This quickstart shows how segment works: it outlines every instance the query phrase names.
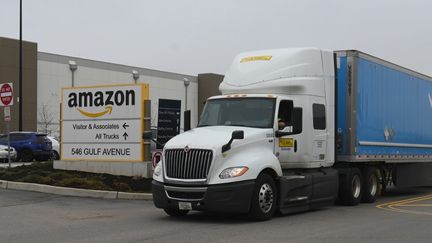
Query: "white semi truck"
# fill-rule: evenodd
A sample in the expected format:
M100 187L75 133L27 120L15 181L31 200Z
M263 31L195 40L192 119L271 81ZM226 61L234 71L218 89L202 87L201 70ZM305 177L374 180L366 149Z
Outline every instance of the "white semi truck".
M155 167L152 185L154 204L173 216L184 216L191 210L205 210L248 214L253 220L267 220L278 210L283 213L291 213L333 204L336 200L345 205L356 205L361 202L368 203L374 202L378 194L391 182L399 186L432 185L432 78L358 51L330 51L312 48L297 48L259 51L243 53L235 58L220 87L221 95L209 98L202 113L197 128L187 131L169 140L165 145L161 162Z

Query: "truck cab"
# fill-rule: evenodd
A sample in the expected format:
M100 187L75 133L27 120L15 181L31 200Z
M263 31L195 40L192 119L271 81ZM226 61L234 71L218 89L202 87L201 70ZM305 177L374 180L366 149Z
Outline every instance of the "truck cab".
M250 217L256 220L269 219L277 209L283 212L292 212L333 202L337 194L338 183L337 172L330 168L335 162L335 58L333 52L311 48L299 48L262 51L243 53L235 58L220 87L221 95L209 98L202 113L197 127L172 138L164 147L162 162L155 168L153 186L154 203L157 207L162 208L169 214L175 216L185 215L189 210L203 210L240 213L248 213Z

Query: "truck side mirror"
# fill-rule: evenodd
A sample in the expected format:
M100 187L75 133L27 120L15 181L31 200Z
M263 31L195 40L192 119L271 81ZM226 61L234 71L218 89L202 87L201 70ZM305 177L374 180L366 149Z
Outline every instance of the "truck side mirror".
M292 133L293 131L293 126L288 126L284 127L281 131L280 129L281 132Z
M233 141L233 140L238 139L244 139L244 131L242 130L235 130L237 131L233 131L232 134L231 138L228 143L222 146L222 153L223 153L231 149L231 145Z
M233 131L232 136L231 140L232 138L232 140L237 139L244 139L244 131L242 130L235 130L237 131Z

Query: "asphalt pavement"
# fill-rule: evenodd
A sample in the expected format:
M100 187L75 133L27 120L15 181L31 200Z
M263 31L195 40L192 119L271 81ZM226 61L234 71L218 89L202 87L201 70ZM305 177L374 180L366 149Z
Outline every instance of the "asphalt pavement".
M0 189L0 242L167 242L333 242L432 242L432 188L419 188L408 190L393 190L374 204L364 204L354 207L335 206L313 211L276 217L267 222L250 222L242 216L194 212L183 218L179 219L169 217L161 210L154 208L152 201L94 199L70 197L23 191L4 190Z

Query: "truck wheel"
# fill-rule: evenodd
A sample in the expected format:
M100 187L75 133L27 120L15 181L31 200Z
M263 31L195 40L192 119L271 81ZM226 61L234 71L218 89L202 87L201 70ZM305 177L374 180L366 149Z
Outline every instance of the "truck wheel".
M277 199L277 191L274 180L270 175L266 174L262 174L258 176L256 181L254 190L252 196L251 205L248 217L252 220L257 221L262 221L270 219L274 215L276 207Z
M365 167L363 171L363 188L362 199L361 201L365 203L372 203L376 201L377 195L379 188L379 181L377 171L375 167Z
M32 151L28 149L25 149L21 151L21 155L20 156L23 162L32 162L33 160L33 155Z
M164 210L169 216L176 217L181 217L187 215L189 211L187 210L181 210L177 208L171 207L167 208L164 208Z
M352 168L341 178L340 182L339 193L339 201L344 205L349 206L353 206L359 204L362 197L362 178L360 170L357 168Z

